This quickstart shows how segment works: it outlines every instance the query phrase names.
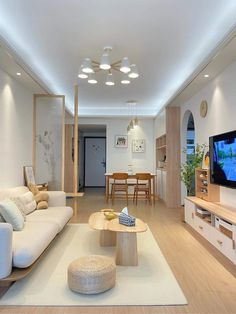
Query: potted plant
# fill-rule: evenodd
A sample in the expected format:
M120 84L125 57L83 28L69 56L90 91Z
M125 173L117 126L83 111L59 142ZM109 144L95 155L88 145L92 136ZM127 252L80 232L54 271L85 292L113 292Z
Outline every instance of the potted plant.
M193 153L189 154L187 154L187 148L184 149L183 152L186 156L186 162L181 164L181 179L185 185L187 189L187 196L191 196L195 195L195 168L198 168L202 166L202 163L205 149L207 145L205 144L197 144Z

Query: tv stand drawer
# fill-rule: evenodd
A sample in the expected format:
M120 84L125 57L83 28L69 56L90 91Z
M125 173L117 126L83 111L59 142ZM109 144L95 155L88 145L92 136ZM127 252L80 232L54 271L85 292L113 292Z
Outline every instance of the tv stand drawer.
M223 254L229 258L232 262L236 263L236 254L235 243L233 239L231 239L225 235L221 232L216 229L213 229L212 237L210 242Z

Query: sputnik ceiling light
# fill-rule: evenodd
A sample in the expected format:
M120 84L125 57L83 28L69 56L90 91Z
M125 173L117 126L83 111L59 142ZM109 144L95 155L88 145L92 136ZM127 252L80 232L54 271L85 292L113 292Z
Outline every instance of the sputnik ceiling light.
M117 61L112 63L110 61L110 53L112 50L112 46L106 46L100 59L100 63L89 58L85 58L82 65L80 67L78 77L82 79L88 79L88 83L92 84L96 84L98 82L96 78L96 73L102 70L107 72L105 83L108 86L114 86L115 82L113 76L113 71L122 72L121 84L130 84L131 80L139 77L137 66L134 64L130 64L128 57L123 57L122 60Z
M137 101L135 100L130 100L126 102L129 106L129 110L131 119L127 127L127 131L128 133L132 130L137 126L138 126L139 121L137 117Z

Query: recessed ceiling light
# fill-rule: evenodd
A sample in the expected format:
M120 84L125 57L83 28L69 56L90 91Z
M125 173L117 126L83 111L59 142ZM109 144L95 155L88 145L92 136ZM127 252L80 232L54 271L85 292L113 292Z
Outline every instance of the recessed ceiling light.
M205 74L204 77L207 78L209 77L209 74Z
M21 72L17 72L16 74L17 76L21 76Z

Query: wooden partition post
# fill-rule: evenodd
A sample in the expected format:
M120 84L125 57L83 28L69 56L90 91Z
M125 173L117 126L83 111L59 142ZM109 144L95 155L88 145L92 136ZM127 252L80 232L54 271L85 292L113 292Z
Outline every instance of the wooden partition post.
M74 191L73 191L75 195L78 193L78 85L75 85L74 88L74 170L73 183Z

